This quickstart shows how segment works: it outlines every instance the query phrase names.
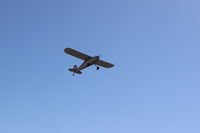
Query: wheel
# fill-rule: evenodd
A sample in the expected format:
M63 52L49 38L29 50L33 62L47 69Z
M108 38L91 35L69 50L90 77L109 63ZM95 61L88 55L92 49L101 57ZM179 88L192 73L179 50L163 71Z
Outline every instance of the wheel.
M97 67L96 70L99 70L100 67Z

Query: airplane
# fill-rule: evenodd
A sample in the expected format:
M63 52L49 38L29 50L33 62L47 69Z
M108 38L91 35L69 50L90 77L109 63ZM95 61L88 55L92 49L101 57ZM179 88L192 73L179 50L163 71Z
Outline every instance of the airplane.
M88 67L92 65L95 65L96 66L96 70L99 70L100 67L99 66L105 67L106 68L110 68L114 66L113 64L106 62L102 60L101 61L99 56L93 56L93 57L88 55L75 50L71 48L65 48L64 51L65 53L78 58L83 60L83 62L78 68L77 65L74 65L73 68L69 68L68 70L72 72L73 72L73 77L75 73L78 74L82 74L81 70Z

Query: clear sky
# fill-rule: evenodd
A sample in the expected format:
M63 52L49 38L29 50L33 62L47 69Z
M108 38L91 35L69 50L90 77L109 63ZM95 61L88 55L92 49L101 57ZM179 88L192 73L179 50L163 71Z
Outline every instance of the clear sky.
M0 0L0 133L200 133L200 126L200 26L200 0L102 0L7 0ZM90 55L101 55L101 59L114 63L116 67L109 69L101 68L97 72L94 65L82 71L84 75L77 75L73 76L67 69L71 67L75 64L81 64L81 60L65 54L63 48L70 47Z

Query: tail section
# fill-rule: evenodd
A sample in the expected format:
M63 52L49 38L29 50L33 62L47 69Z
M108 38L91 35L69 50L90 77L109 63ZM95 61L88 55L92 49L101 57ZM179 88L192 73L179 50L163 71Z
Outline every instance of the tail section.
M79 72L77 69L71 68L70 67L69 71L79 74L83 74L82 73L79 69Z
M77 65L74 65L73 68L71 68L68 70L74 73L81 74L83 73L78 69Z

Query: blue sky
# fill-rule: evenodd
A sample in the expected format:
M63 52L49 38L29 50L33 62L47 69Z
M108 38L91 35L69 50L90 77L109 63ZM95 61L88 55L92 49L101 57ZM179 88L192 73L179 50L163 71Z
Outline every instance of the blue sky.
M140 133L186 133L190 132L195 133L200 133L200 107L199 103L200 99L200 64L199 60L200 56L200 40L199 36L200 32L199 0L170 0L166 1L156 0L103 0L99 1L93 0L87 0L83 1L79 0L70 1L64 0L51 1L43 0L36 0L32 1L22 0L17 1L11 0L0 0L0 7L0 89L0 132L5 133L45 133L43 132L53 133L57 132L62 133L131 133L135 132ZM108 61L116 65L111 69L100 68L97 72L94 66L83 70L83 75L79 75L73 76L67 69L75 64L79 65L82 61L65 54L63 50L67 47L70 47L90 55L101 55L101 59Z

